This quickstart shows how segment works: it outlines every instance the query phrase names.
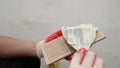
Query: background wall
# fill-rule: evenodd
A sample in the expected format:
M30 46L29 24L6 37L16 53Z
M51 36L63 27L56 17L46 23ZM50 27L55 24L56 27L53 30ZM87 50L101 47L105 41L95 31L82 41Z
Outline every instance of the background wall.
M20 39L30 40L34 40L38 41L44 39L50 34L61 28L63 26L71 26L78 25L84 23L90 23L95 25L99 27L101 31L105 34L107 38L104 40L100 42L95 44L91 49L97 53L99 57L103 58L103 59L105 63L105 68L120 68L120 55L119 51L120 45L119 39L120 40L120 16L120 0L0 0L0 35L8 36L13 37ZM68 68L69 62L65 60L61 60L60 62L59 60L59 68ZM42 64L41 68L47 68L45 64L44 59L42 59Z

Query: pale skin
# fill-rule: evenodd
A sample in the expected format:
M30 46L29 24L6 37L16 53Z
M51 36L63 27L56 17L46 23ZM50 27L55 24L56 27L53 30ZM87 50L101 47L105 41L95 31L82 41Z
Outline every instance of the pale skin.
M36 48L37 42L34 41L20 40L13 38L4 36L0 36L0 58L8 58L23 57L37 57L36 50ZM84 55L84 51L86 50L83 49L79 51L74 54L70 64L70 67L68 68L103 68L103 60L95 56L96 54L94 52L88 51L86 52L86 56L82 56ZM84 61L83 59L82 57L84 57ZM95 59L97 60L94 60Z

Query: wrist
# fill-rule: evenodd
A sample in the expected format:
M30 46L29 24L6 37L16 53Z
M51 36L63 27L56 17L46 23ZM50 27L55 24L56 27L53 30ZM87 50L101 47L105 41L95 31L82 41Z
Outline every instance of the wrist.
M44 46L44 40L39 42L38 42L36 46L36 54L38 58L42 58L43 56L42 50L42 46Z

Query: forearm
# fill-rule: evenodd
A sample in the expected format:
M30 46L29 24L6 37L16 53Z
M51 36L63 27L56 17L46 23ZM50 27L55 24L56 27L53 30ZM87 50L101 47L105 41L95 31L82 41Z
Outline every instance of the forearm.
M21 57L36 57L37 56L36 53L36 46L37 42L32 41L20 40L8 37L2 36L0 36L0 58L8 58Z

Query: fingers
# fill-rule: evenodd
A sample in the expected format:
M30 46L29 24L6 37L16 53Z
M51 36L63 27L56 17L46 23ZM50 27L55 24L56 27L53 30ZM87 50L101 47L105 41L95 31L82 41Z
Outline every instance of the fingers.
M81 60L79 60L79 62L81 65L83 61L86 54L88 50L84 49L86 48L82 48L78 50L77 53L80 54L81 54Z
M103 68L103 60L99 58L97 58L94 66L92 67L95 68Z
M83 62L85 57L88 50L84 49L86 48L82 48L78 50L74 55L72 60L74 61L72 62L78 62L76 63L82 64L82 62Z
M103 68L103 60L97 57L96 55L97 54L91 51L86 52L86 56L85 54L82 64L83 65L84 65L88 67L99 68Z
M74 68L79 66L81 61L82 61L85 54L85 52L86 50L82 48L83 49L78 50L73 56L70 66L70 68Z
M81 55L77 53L75 53L71 62L72 64L72 61L77 62L79 65L79 61L80 61L82 57L82 53Z
M73 56L70 66L70 68L103 68L103 60L99 58L97 58L96 53L95 53L91 51L85 50L87 49L81 48L83 49L79 49Z
M96 54L94 52L90 51L88 51L85 56L84 61L82 63L83 65L92 66L94 65L96 58Z

